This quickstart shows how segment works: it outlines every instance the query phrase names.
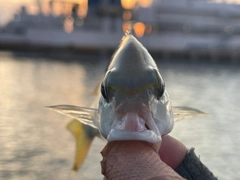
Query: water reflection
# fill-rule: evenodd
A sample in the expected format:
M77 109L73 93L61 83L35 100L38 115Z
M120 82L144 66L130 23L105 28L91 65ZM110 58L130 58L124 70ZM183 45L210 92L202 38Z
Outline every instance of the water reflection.
M0 110L1 112L0 141L2 145L0 151L1 156L0 160L0 164L4 164L0 169L1 178L14 179L24 178L37 179L69 179L72 175L70 169L71 169L74 152L74 142L70 134L66 131L65 126L69 119L43 109L46 105L67 103L88 106L92 99L88 97L95 84L91 81L92 76L100 76L92 72L89 76L87 72L92 70L89 62L81 64L76 62L69 63L63 62L57 62L52 59L37 59L25 57L18 58L9 53L1 53L1 57L4 57L0 64L0 69L1 89L0 87L1 99ZM62 166L66 166L66 171L62 170ZM54 173L48 173L39 173L49 171ZM77 178L77 176L73 176L73 179Z
M0 126L0 179L90 179L94 180L102 179L99 163L101 159L99 152L105 144L101 140L95 140L85 164L77 174L72 174L71 169L74 156L74 139L64 126L69 122L69 118L45 109L45 105L68 104L83 106L89 106L94 99L90 94L103 74L107 61L100 61L95 57L83 57L79 55L66 54L60 61L57 55L27 54L14 54L6 52L0 52L1 59L0 64L0 77L1 81L0 94L0 111L1 115ZM240 175L237 170L239 163L239 153L240 148L238 139L240 128L238 117L240 116L238 109L240 96L237 90L240 88L239 67L225 64L196 63L162 62L158 61L158 65L166 83L166 87L170 95L173 105L184 105L203 110L212 115L205 118L196 118L177 122L172 134L189 147L195 147L203 162L221 179L237 179ZM230 168L228 163L233 164Z

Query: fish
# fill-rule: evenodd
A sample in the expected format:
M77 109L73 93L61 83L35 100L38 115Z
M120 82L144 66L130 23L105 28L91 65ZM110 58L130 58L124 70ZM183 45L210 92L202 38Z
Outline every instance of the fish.
M99 131L95 128L93 128L90 126L86 125L75 119L73 119L68 123L67 128L72 134L75 138L76 145L75 152L74 164L72 168L73 171L77 171L78 170L80 165L82 165L86 157L92 143L95 137L100 137Z
M159 150L162 138L161 137L171 132L174 126L174 122L183 119L198 116L206 115L206 113L193 108L181 106L176 107L172 107L170 99L166 89L165 83L156 64L156 63L148 51L132 34L128 32L123 37L110 62L103 78L94 91L94 95L98 94L99 103L97 108L82 107L71 105L60 105L48 106L48 108L55 111L71 117L90 127L99 131L99 137L102 137L109 142L115 141L136 140L148 142L157 153ZM76 137L75 133L72 134ZM82 161L78 161L80 164Z

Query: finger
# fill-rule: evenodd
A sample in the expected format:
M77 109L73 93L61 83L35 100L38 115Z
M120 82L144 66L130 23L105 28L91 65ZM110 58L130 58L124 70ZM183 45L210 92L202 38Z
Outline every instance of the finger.
M103 159L101 163L102 169L102 173L108 180L111 179L117 180L122 179L149 179L154 178L152 179L173 180L183 180L183 178L178 175L175 171L164 163L159 157L155 150L147 143L143 141L117 141L108 143L101 153L102 153Z
M179 141L172 137L168 135L164 135L162 138L162 143L159 152L160 157L162 160L164 162L169 166L173 168L174 169L180 165L180 164L183 160L186 155L188 150L187 149L184 144L183 144Z

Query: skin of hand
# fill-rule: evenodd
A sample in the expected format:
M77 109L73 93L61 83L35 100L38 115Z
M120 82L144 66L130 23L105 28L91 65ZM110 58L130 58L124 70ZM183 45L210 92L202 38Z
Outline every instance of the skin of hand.
M144 175L148 177L152 180L156 180L160 179L165 180L181 180L185 179L172 170L179 166L185 157L188 151L186 147L180 142L174 138L168 135L163 135L161 145L158 155L154 151L149 145L149 144L142 141L117 141L108 143L106 147L102 150L103 160L101 163L102 169L102 174L109 177L107 179L105 176L104 180L109 179L125 179L119 177L128 177L127 180L135 174L134 177L139 175L139 172L143 172L145 173L139 176L141 177ZM144 162L142 165L143 169L141 169L139 165L139 161ZM159 161L155 159L160 156ZM139 167L136 169L130 167L132 167ZM113 177L108 176L113 176Z
M131 179L131 180L135 179L164 180L182 180L184 179L171 168L167 165L159 158L159 154L146 142L142 141L136 141L117 141L109 142L102 151L103 160L101 161L102 173L105 177L105 179L110 180L114 179L115 180Z
M164 162L173 169L177 168L183 160L186 155L188 151L184 144L183 144L179 141L169 135L165 135L163 136L162 137L162 141L161 146L159 152L160 157L163 162Z

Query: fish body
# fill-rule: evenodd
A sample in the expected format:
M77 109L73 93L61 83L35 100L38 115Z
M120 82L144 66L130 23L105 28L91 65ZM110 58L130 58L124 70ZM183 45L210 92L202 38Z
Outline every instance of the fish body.
M127 35L123 39L110 64L101 85L101 94L98 111L100 116L99 125L99 130L102 136L109 141L122 140L142 140L151 143L159 143L161 140L161 136L168 133L172 130L174 123L173 115L170 101L166 90L165 89L165 84L162 78L155 62L148 52L136 38L131 35Z
M195 116L207 115L204 113L195 109L187 107L172 107L163 79L155 62L144 46L132 35L128 32L123 38L108 67L104 77L101 82L94 91L96 95L96 89L100 98L98 108L93 108L81 107L70 105L63 105L49 106L50 109L69 116L80 121L82 123L91 127L99 130L101 136L105 138L108 142L124 140L139 140L147 142L152 145L156 152L159 150L161 141L161 136L169 133L173 128L175 121ZM77 131L71 131L76 138L76 141L83 140L90 136L86 136L90 131L86 130L89 128L84 128L81 132L85 135L83 135ZM89 149L93 136L85 143L76 142L79 144L77 152L75 153L80 153L81 146L85 146ZM77 167L84 161L76 159ZM84 153L85 155L86 153L83 147Z

